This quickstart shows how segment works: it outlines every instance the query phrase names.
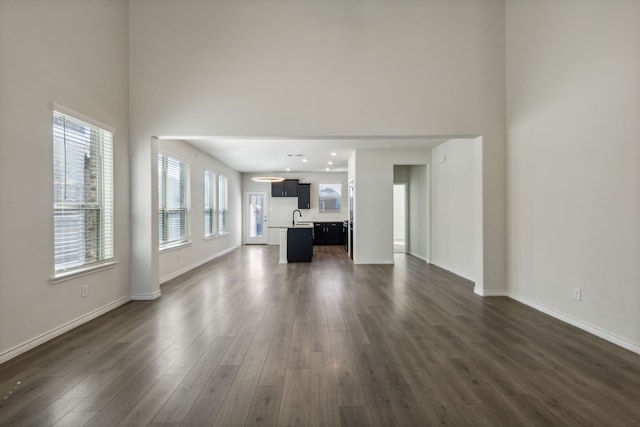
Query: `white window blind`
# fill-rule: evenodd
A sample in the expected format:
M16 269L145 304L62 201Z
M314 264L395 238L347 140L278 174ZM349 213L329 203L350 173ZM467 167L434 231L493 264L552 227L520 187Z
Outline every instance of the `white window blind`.
M223 175L219 175L218 180L218 211L219 221L218 225L220 233L224 233L228 232L228 182L227 177Z
M163 154L158 154L158 196L159 208L158 212L159 230L159 244L161 249L189 241L189 200L188 196L189 168L188 164Z
M114 259L114 239L113 164L113 136L110 132L54 110L53 117L54 248L55 277L85 268L89 265Z
M214 236L216 233L215 208L215 174L209 170L205 170L204 175L204 211L205 233L205 237Z

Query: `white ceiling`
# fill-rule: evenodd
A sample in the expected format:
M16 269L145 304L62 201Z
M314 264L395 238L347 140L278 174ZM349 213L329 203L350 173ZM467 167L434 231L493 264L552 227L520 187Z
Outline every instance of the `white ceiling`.
M275 173L286 172L288 167L293 172L328 172L346 172L348 159L354 150L379 149L401 149L432 148L446 141L449 138L437 137L372 137L294 138L194 137L175 137L166 139L181 139L238 171L248 173ZM337 153L333 157L330 153ZM307 159L306 163L301 159Z

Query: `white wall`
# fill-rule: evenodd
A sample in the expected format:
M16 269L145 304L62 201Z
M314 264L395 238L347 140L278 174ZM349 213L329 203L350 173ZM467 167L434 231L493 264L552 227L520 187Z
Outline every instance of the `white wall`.
M484 135L484 223L485 281L495 289L505 289L505 191L504 2L497 0L422 1L308 2L285 0L262 2L243 0L224 2L137 0L130 6L133 192L132 226L134 231L132 287L141 295L156 295L157 289L154 264L157 258L150 248L154 230L153 201L148 182L153 155L149 142L152 135L328 136L439 135ZM389 261L391 254L370 254L363 259ZM366 229L363 221L358 232L372 235L376 229Z
M431 157L431 149L416 149L414 150L357 150L355 158L355 193L354 228L355 252L354 262L362 264L393 264L393 199L394 165L429 164ZM425 210L423 221L427 222Z
M0 1L0 210L2 218L0 222L0 362L27 350L37 344L129 300L129 247L128 58L128 1L100 0L81 2L73 0L11 1ZM53 102L114 128L115 208L115 256L118 264L113 268L51 285L49 281L53 273L52 108ZM89 284L90 296L80 298L80 286Z
M507 2L507 62L509 166L509 292L512 296L640 352L640 37L640 1L550 1L521 1ZM582 301L572 299L572 287L582 288Z
M479 236L476 226L479 209L476 205L477 177L476 141L472 139L453 139L433 148L431 170L431 254L430 262L473 281L478 277L477 270L476 242Z
M163 251L159 254L159 276L162 283L229 251L240 246L242 231L241 211L242 207L241 180L240 173L211 157L203 153L186 142L177 140L158 140L158 151L171 155L189 164L191 176L190 183L190 190L191 210L190 214L191 244L177 248ZM225 175L228 180L228 201L229 205L228 222L229 233L205 239L204 232L204 173L205 169L217 174Z
M430 207L429 176L428 172L429 165L409 165L409 243L407 252L426 261L430 259L428 250L430 219Z

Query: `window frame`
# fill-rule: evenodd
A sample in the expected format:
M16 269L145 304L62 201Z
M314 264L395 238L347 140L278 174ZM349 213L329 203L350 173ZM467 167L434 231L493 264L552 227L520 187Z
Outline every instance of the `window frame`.
M168 152L158 151L156 166L158 169L158 203L157 207L158 221L157 237L158 235L158 250L161 252L177 248L191 244L191 199L190 194L191 182L191 165L184 160ZM185 175L182 188L183 194L179 197L183 206L176 208L171 208L167 207L167 173L169 166L169 159L177 163L181 166L180 173ZM171 212L179 212L181 223L180 229L184 230L184 234L179 240L164 240L160 235L168 236L170 227L168 219ZM162 171L159 169L162 161Z
M223 174L218 174L217 186L218 194L217 214L218 224L217 230L219 235L224 235L229 234L228 213L229 209L228 186L228 177Z
M209 169L204 169L204 190L203 209L204 231L204 236L206 239L215 237L218 233L217 220L217 174ZM208 211L210 214L209 224L206 223L208 222L207 215ZM211 232L207 234L208 226L210 227ZM210 207L207 207L207 202L209 202Z
M319 183L318 188L318 213L338 213L342 212L342 191L343 183ZM337 193L337 197L325 199L323 197L323 191L334 191Z
M56 104L52 104L52 174L53 264L50 282L53 284L115 266L116 262L115 235L115 196L114 149L115 129L109 126ZM76 194L76 200L67 199L67 194L77 192L70 187L68 171L74 167L70 151L76 151L75 156L84 151L84 163L82 171L82 180L83 190ZM76 219L80 211L82 227L81 238L76 241L65 236L65 227L75 226L63 220L68 212L76 211ZM84 255L80 261L60 261L65 255L64 246L74 242L83 246ZM83 129L86 141L80 133L79 129ZM62 119L62 125L57 124ZM90 177L87 182L87 172Z

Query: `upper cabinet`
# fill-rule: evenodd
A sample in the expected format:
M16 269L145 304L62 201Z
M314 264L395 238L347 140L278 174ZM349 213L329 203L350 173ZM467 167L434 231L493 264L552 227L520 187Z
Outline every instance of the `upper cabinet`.
M271 184L271 197L298 197L298 180L287 179L281 182L275 182Z
M298 209L310 209L310 185L312 184L306 183L298 183Z

